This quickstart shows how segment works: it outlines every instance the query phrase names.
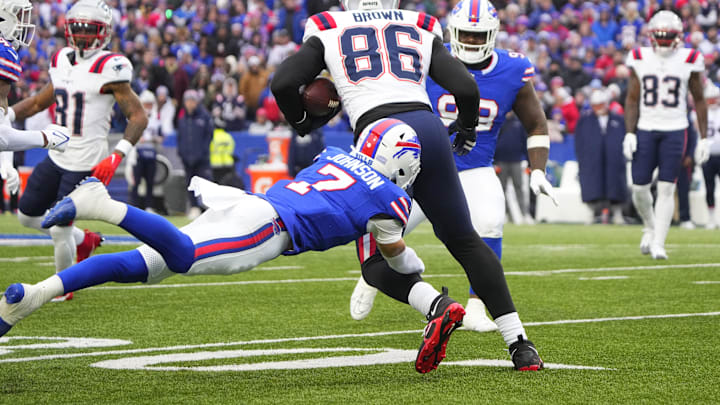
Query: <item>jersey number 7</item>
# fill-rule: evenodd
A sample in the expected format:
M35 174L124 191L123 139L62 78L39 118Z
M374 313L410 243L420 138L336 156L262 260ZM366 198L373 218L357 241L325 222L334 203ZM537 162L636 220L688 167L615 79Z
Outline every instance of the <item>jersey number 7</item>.
M330 176L334 177L334 179L320 180L312 184L305 181L295 181L288 184L285 187L301 195L305 195L309 192L311 187L318 191L331 191L344 190L355 184L356 180L350 175L343 170L334 165L328 163L317 171L318 174Z
M379 36L375 27L368 26L347 28L339 38L341 55L343 59L342 64L349 82L355 84L367 78L376 79L388 71L399 80L420 83L422 79L421 58L419 52L411 43L420 44L422 39L420 33L412 26L390 24L385 27Z

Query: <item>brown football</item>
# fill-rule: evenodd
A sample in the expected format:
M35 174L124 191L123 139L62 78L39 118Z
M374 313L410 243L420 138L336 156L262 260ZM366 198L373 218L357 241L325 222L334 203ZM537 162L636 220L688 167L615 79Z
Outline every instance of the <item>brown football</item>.
M333 82L325 78L317 78L305 87L302 97L305 110L311 115L316 116L324 116L328 114L340 104L340 99Z

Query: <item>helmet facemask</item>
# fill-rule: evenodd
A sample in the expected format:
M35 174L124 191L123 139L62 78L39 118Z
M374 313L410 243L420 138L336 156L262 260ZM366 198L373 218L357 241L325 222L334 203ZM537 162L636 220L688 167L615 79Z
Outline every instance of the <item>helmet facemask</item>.
M651 32L651 42L655 51L662 56L668 56L674 52L675 50L679 48L681 40L680 39L682 33L677 31L665 30L659 29Z
M102 49L109 43L111 35L111 26L100 21L71 19L66 22L65 29L65 34L68 44L78 52L81 58L87 58L91 56L96 52Z
M448 18L448 28L450 32L450 42L453 55L466 64L478 64L490 58L495 48L495 43L500 24L495 7L488 0L462 0L455 7Z
M7 41L12 42L14 47L18 48L21 46L29 46L34 36L35 30L35 25L31 23L32 19L32 4L28 1L5 1L0 10L0 31Z

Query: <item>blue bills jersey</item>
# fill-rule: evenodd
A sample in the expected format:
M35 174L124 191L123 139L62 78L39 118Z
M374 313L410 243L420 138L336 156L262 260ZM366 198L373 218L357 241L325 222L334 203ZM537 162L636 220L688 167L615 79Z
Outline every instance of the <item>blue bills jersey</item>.
M535 72L533 65L524 55L515 52L497 49L493 53L491 63L483 70L469 70L475 79L480 92L480 117L477 129L478 136L476 145L471 152L463 156L455 156L456 164L459 171L481 167L492 166L494 153L498 134L508 112L512 110L518 91L534 76ZM451 94L437 84L432 79L428 78L426 87L435 113L440 116L446 126L457 118L457 109L454 98Z
M289 233L294 245L292 249L284 254L295 254L310 250L321 251L356 240L367 232L368 221L377 215L394 218L406 224L411 206L411 201L406 192L370 167L339 148L329 147L319 155L313 164L299 173L294 180L282 180L273 185L263 197L273 205Z
M19 62L18 54L9 42L3 38L0 38L0 79L11 82L17 82L20 78L22 73L22 69Z

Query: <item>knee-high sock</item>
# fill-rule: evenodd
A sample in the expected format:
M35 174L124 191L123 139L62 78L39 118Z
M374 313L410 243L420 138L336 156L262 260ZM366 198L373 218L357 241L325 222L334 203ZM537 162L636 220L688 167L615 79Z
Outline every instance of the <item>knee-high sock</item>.
M74 261L76 253L76 245L72 226L54 226L50 228L50 235L52 239L54 248L54 257L56 273L61 271L71 266Z
M62 281L65 293L71 292L112 281L122 283L143 282L147 280L148 270L142 255L136 250L110 254L104 254L91 257L57 274Z
M636 209L641 217L645 228L651 230L655 229L655 216L653 208L653 198L650 189L652 185L649 184L645 185L632 185L632 199Z
M505 278L502 266L497 256L475 232L468 235L457 236L443 242L453 256L461 265L465 271L471 286L478 296L485 304L492 317L496 318L512 312L516 312Z
M19 211L17 215L19 221L23 226L37 230L46 234L50 236L50 230L48 229L42 228L41 224L44 217L42 216L30 216L26 215ZM76 246L83 242L85 234L82 230L76 227L72 227L73 236Z
M676 184L671 182L659 181L657 188L657 201L655 207L655 228L653 244L663 246L669 230L675 206L674 194L676 188Z
M190 237L181 231L160 215L150 213L128 205L125 217L118 225L160 253L167 264L169 269L177 273L184 273L188 271L194 260L194 245Z
M483 241L489 246L500 260L502 256L502 237L498 238L482 237ZM469 295L477 295L471 287L469 287Z
M46 234L50 236L50 230L48 229L42 228L41 224L44 217L42 216L29 216L25 214L20 211L18 211L17 217L19 221L23 226L37 230Z

